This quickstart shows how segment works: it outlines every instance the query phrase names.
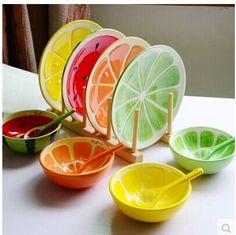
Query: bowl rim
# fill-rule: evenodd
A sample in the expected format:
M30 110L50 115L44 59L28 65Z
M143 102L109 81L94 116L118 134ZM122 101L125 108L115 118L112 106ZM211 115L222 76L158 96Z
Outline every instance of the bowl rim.
M183 202L187 200L191 193L192 189L191 181L190 183L188 180L188 185L187 192L182 199L175 203L163 208L144 208L136 206L131 205L119 199L115 193L114 192L112 185L113 182L115 177L121 173L119 172L126 170L127 168L139 166L141 165L146 166L158 166L160 165L166 167L175 171L181 174L182 176L185 175L182 171L174 167L167 164L156 162L142 162L140 163L135 163L124 167L116 171L111 177L109 181L109 190L113 198L114 197L120 203L125 205L131 208L136 209L143 211L160 211L173 208L177 206L182 204Z
M102 142L109 148L110 146L104 141L100 139L92 137L85 137L79 136L75 136L73 137L69 137L61 139L59 139L48 145L40 152L38 160L43 169L53 174L58 176L71 177L76 177L80 176L81 177L98 173L109 167L113 162L115 157L114 154L110 157L106 164L105 163L102 167L96 168L93 170L86 173L86 172L82 174L75 174L77 173L71 174L63 173L55 171L49 168L44 164L43 157L44 152L53 145L61 142L73 140L89 139L98 140Z
M18 117L25 116L29 116L33 114L34 112L36 115L45 114L50 114L54 116L55 118L58 117L58 114L55 113L50 111L44 110L39 110L34 109L30 110L24 110L12 113L8 115L4 118L3 119L2 124L2 128L4 124L13 119ZM56 132L61 128L62 124L63 123L59 123L57 127L58 128L56 128L50 132L46 134L38 136L39 137L27 138L29 139L18 138L10 137L2 133L2 134L4 137L4 138L16 141L25 141L36 140L41 138L46 137L50 135L55 132ZM22 115L23 114L25 115Z
M218 131L226 135L230 138L230 137L234 137L232 135L220 129L212 127L202 126L192 126L194 127L190 127L178 130L178 131L171 134L169 141L169 145L171 149L174 153L178 155L182 158L183 158L194 161L203 163L210 162L217 162L224 161L224 160L232 158L234 155L234 151L231 155L218 159L200 160L202 159L191 158L178 152L174 147L174 138L179 135L186 131L190 130L203 129L215 131Z

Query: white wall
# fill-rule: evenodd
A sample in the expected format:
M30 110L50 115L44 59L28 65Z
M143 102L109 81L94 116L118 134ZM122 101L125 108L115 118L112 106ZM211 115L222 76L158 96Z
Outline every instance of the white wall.
M222 97L234 97L234 7L230 6L225 7L219 6L212 6L150 5L91 5L92 15L92 20L97 22L105 28L113 28L119 30L128 36L138 36L148 41L151 45L160 44L166 44L176 49L182 57L186 68L187 80L186 95Z

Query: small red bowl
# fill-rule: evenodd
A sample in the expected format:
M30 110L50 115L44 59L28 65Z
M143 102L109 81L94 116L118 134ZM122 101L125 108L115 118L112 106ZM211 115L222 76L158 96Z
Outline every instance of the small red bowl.
M26 139L17 137L18 134L23 134L35 127L47 124L54 119L58 117L58 115L52 112L39 110L26 110L24 111L16 112L9 115L4 118L2 128L3 141L14 151L16 152L32 154L40 151L53 141L59 133L62 124L56 124L52 127L47 130L44 134L37 137L30 138Z

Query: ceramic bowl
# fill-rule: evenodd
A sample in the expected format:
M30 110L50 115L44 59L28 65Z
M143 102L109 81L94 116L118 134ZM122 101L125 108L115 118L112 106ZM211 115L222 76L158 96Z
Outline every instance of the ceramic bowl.
M155 192L154 188L162 187L180 177L185 175L182 172L175 168L165 164L155 163L137 163L125 167L117 171L112 177L109 184L110 192L117 207L126 215L137 220L145 222L160 222L168 219L177 212L191 194L191 183L188 181L180 184L164 193L156 205L152 206L149 205L155 200L158 193Z
M231 135L223 131L214 128L206 127L193 127L181 130L176 133L172 134L169 143L172 152L178 164L184 168L190 171L194 169L199 167L203 168L205 174L212 174L218 172L224 168L232 161L234 154L234 144L229 145L220 149L208 160L204 160L205 156L212 151L211 149L215 146L232 137Z
M111 156L109 155L101 159L90 164L86 167L82 173L79 174L75 172L82 164L95 155L103 151L109 147L106 143L100 140L94 138L84 137L71 137L69 138L62 139L54 142L45 148L41 153L39 159L41 165L44 171L48 178L58 185L68 188L85 188L90 187L97 183L101 178L109 169L112 165L114 158L114 154Z
M26 110L11 114L7 116L3 119L2 132L3 130L3 140L13 151L23 153L35 153L40 151L49 144L53 141L58 134L61 128L61 124L56 124L51 128L48 129L43 135L36 137L27 139L21 138L17 138L16 135L21 133L25 133L32 128L38 126L46 124L58 116L57 114L48 111L34 110Z

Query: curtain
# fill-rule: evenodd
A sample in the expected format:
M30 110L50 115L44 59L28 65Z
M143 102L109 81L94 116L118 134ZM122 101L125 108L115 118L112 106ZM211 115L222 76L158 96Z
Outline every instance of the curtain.
M2 53L3 63L26 70L33 72L37 72L37 69L41 54L47 42L52 34L63 25L71 21L79 19L90 19L90 7L86 4L71 4L49 5L11 4L5 4L3 7L3 44Z

